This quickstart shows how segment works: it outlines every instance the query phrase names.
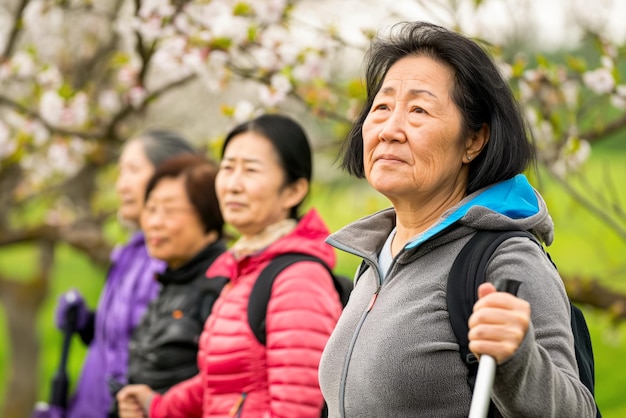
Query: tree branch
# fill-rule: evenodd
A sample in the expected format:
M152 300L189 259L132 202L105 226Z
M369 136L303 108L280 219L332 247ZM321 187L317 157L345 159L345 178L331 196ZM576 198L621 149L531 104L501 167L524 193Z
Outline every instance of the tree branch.
M585 197L575 189L561 177L559 176L552 170L548 164L544 164L547 166L549 172L552 176L569 195L596 217L611 228L625 243L626 241L626 229L618 222L610 216L603 207L596 205L589 199Z
M5 246L23 243L46 242L53 243L64 242L76 249L87 255L97 263L102 266L108 264L111 246L104 238L102 231L102 224L93 222L95 223L90 224L62 226L42 225L33 228L18 230L4 230L0 231L0 248Z
M626 128L626 112L624 115L608 124L603 128L591 130L587 132L581 133L580 137L585 139L591 143L598 142L603 139L609 136Z
M302 104L308 109L312 111L316 116L330 119L343 124L350 124L353 122L341 114L322 108L315 108L309 105L304 98L293 90L288 93L289 96ZM270 85L269 76L262 77L254 75L251 71L229 64L228 67L231 71L242 79L255 81L261 84Z
M2 230L0 236L0 247L34 241L37 240L42 240L55 241L59 239L59 234L57 228L49 225L40 225L36 227L17 230Z
M117 50L119 39L119 35L113 30L109 40L98 45L91 57L84 59L82 63L77 62L73 67L73 72L74 86L81 90L87 82L99 83L96 77L98 72L106 72L107 66L102 63ZM121 1L119 0L114 7L115 14L110 17L111 21L117 21L121 8Z
M566 290L571 300L576 303L590 306L608 312L616 320L622 321L626 320L626 295L616 292L601 284L600 280L596 278L584 278L576 276L572 277L563 278Z
M197 78L197 75L194 73L188 75L169 84L160 87L148 95L144 103L144 105L150 102L155 100L162 95L177 87L181 87L194 80Z
M3 104L11 107L22 113L23 113L32 118L37 120L51 133L64 136L76 136L84 139L99 140L106 138L101 133L95 132L88 132L61 128L50 124L36 111L29 108L21 104L6 96L0 95L0 105Z
M29 0L21 0L18 5L17 9L15 12L15 17L5 45L4 50L0 54L0 63L7 59L7 58L13 54L13 51L17 42L18 35L23 25L23 14Z
M116 128L121 122L132 114L143 111L147 106L148 103L157 99L157 98L175 88L183 86L188 83L197 78L197 74L191 74L169 84L163 86L155 90L147 96L142 105L139 109L136 109L129 104L128 104L118 111L107 125L105 129L105 137L119 139L116 133Z
M327 118L339 123L346 124L350 124L353 122L346 117L336 112L323 108L315 108L311 106L307 103L303 97L293 91L293 90L289 92L289 96L295 99L304 105L305 107L314 112L314 114L320 117Z
M141 68L138 75L139 81L141 85L145 85L145 78L147 74L151 59L156 49L157 44L156 40L152 42L149 47L145 48L143 36L137 29L135 32L136 47L135 50L137 54L141 59L142 63ZM135 17L139 17L138 14L141 7L141 0L135 0Z

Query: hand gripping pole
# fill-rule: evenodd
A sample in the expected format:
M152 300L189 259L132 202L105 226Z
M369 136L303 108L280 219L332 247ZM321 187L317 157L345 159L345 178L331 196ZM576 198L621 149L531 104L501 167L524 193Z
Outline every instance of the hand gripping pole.
M486 355L481 355L473 394L468 418L486 418L488 413L491 400L491 396L496 369L496 361L492 356ZM496 285L496 290L502 291L516 295L521 283L519 281L511 279L502 279Z

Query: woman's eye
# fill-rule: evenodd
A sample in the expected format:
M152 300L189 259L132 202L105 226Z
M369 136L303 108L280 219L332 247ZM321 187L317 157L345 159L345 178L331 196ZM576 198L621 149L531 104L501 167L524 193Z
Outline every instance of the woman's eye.
M374 106L374 110L387 110L388 108L389 107L385 104L378 104Z
M415 107L413 110L414 113L426 113L426 112L423 108L419 107Z

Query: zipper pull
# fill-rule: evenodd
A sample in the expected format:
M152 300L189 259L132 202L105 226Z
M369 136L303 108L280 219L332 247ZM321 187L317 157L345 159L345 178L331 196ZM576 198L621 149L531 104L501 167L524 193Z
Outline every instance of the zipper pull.
M373 307L376 300L380 291L381 286L378 286L369 303L367 308L367 312L370 312Z
M230 410L228 415L230 416L234 416L239 412L242 407L246 397L246 393L242 393L242 394L237 400Z

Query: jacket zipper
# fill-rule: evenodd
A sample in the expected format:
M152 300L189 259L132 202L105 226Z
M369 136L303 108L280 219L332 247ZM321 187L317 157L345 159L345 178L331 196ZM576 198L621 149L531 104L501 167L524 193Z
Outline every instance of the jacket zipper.
M242 418L243 408L247 395L247 392L243 392L233 405L228 415L231 416L235 416L238 418Z
M347 375L349 364L356 341L362 327L369 313L373 307L377 299L381 286L379 284L368 305L367 309L364 311L354 332L348 348L344 362L344 366L341 375L339 390L339 410L341 418L345 418L345 390Z
M361 254L357 254L350 248L331 240L333 242L327 241L327 242L334 247L346 252L357 256L361 258L376 272L377 278L377 287L366 309L363 313L352 336L344 361L344 366L340 377L339 394L339 410L340 418L345 418L345 394L347 375L349 364L355 344L363 324L367 318L368 314L373 308L381 289L383 280L382 281L383 273L378 269L378 264ZM402 249L394 258L391 265L394 265L397 258L403 251Z

